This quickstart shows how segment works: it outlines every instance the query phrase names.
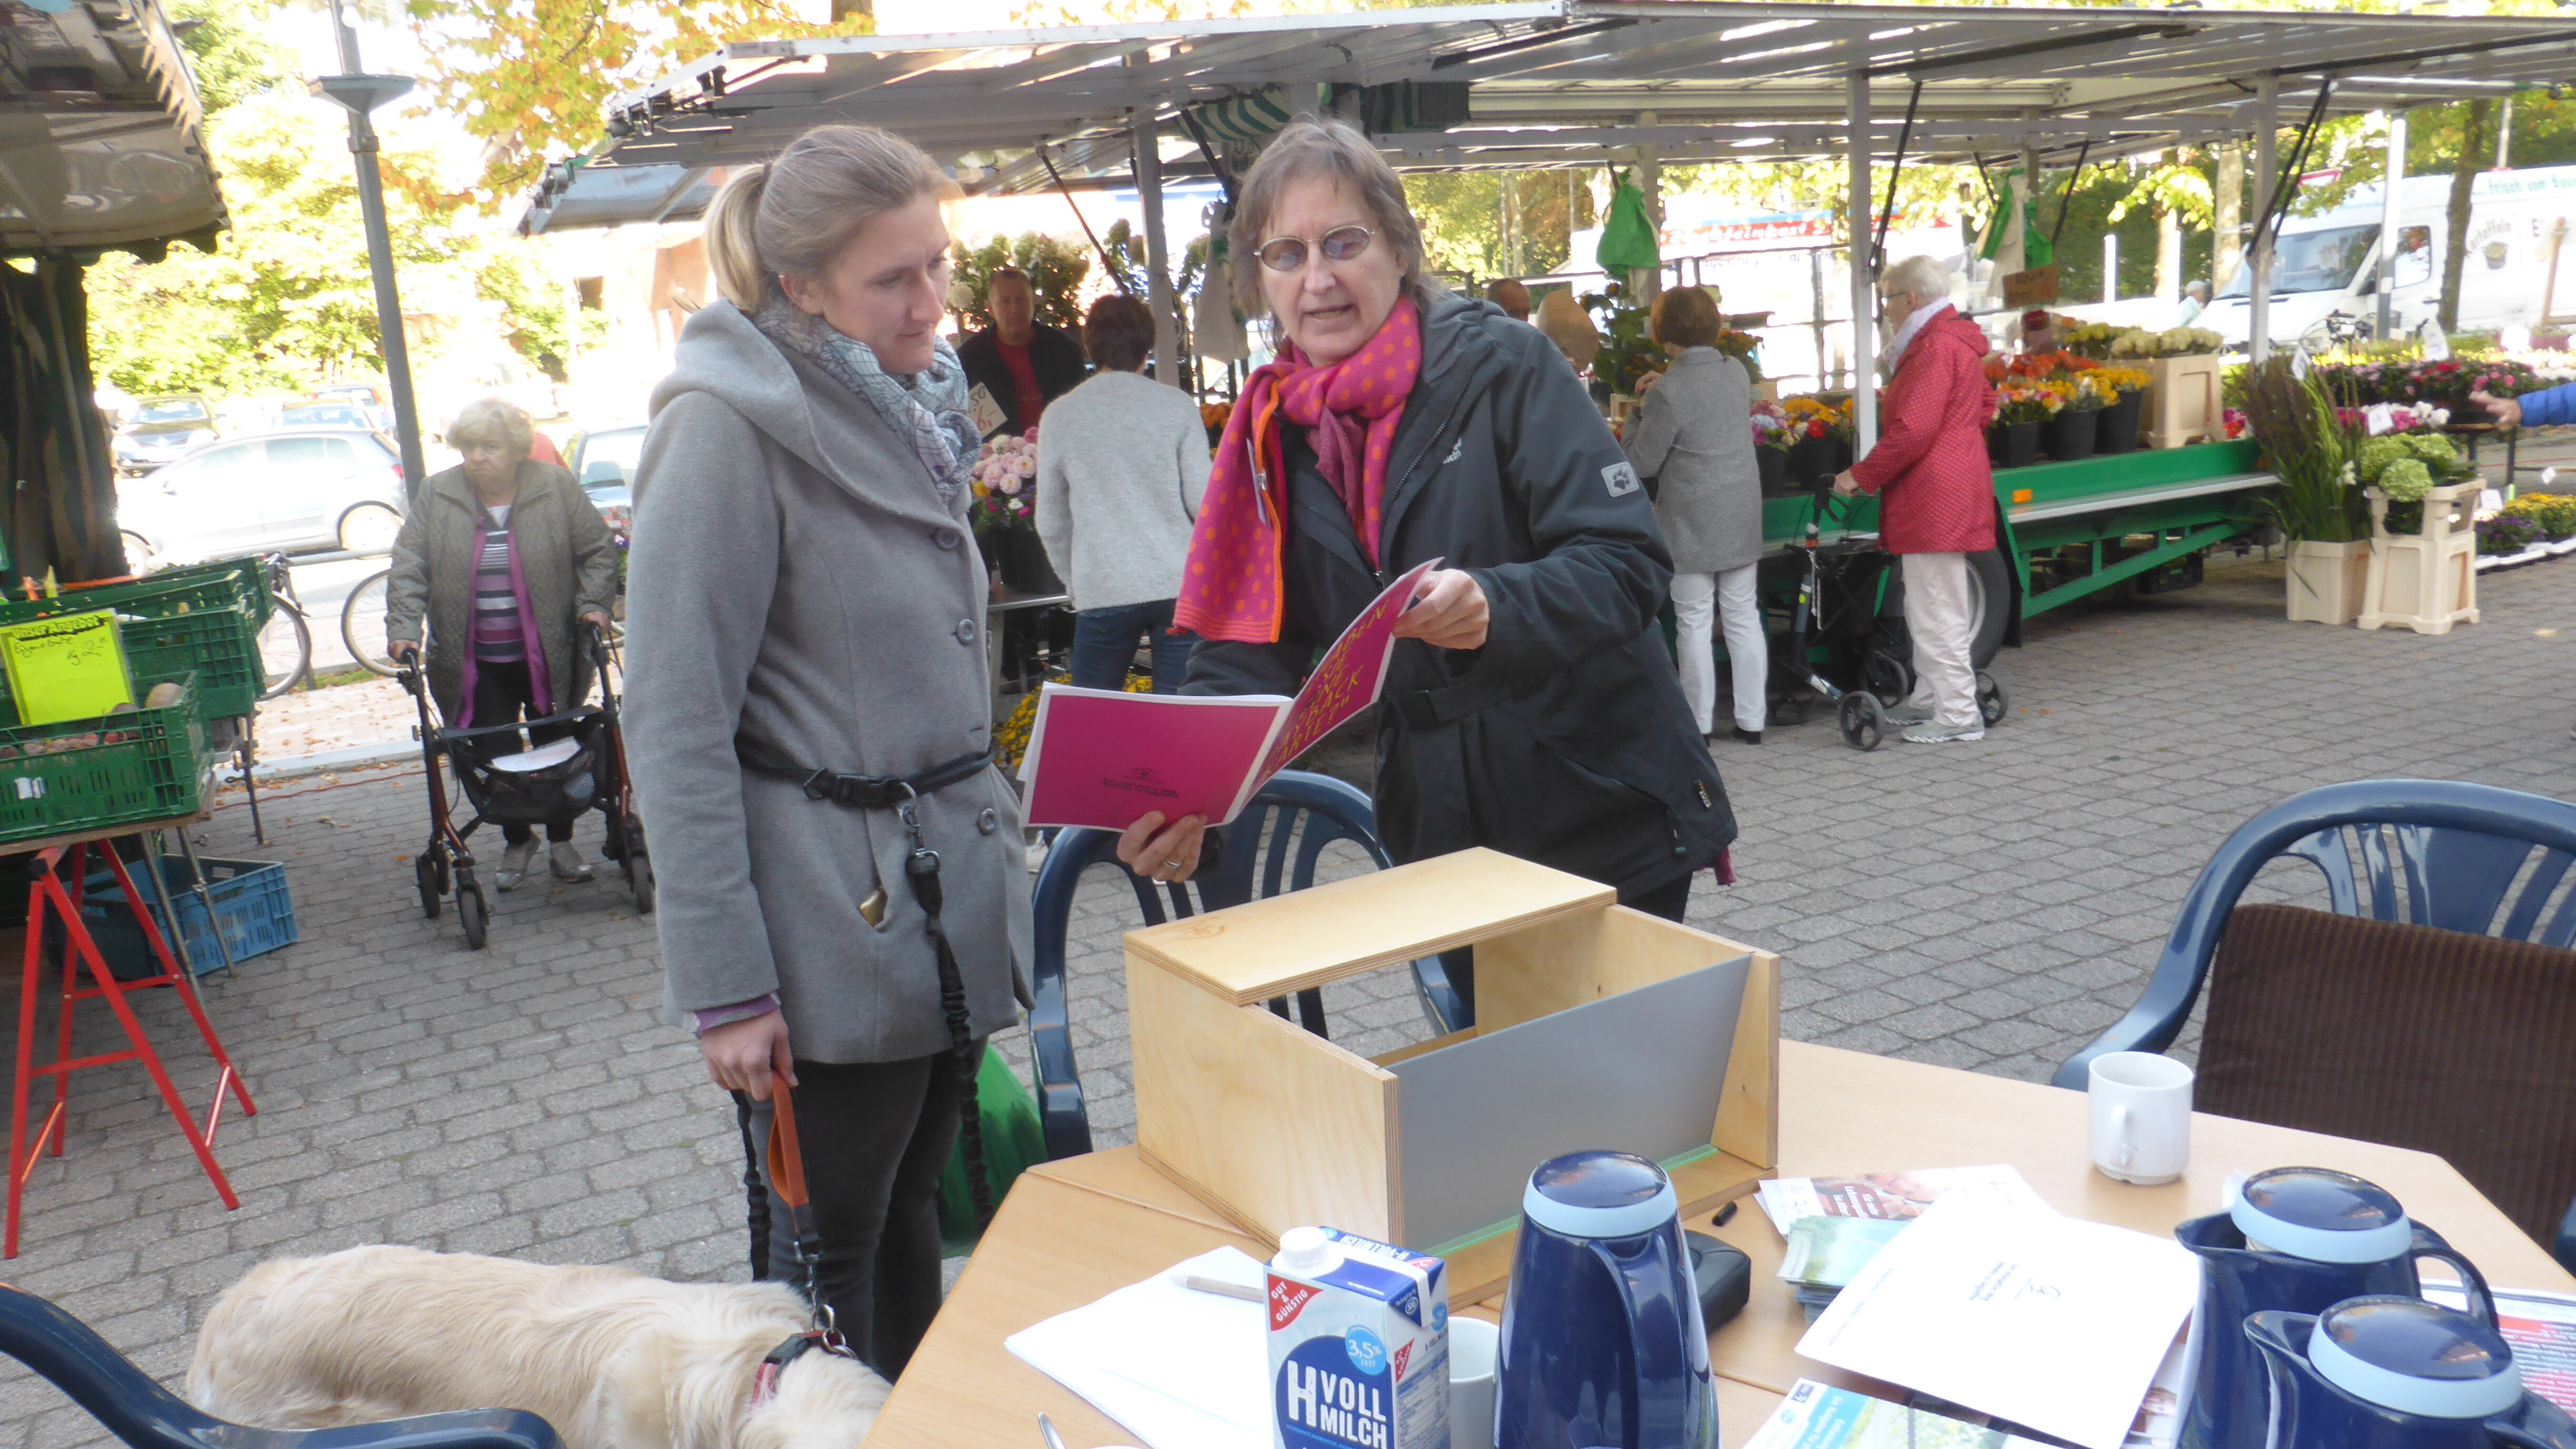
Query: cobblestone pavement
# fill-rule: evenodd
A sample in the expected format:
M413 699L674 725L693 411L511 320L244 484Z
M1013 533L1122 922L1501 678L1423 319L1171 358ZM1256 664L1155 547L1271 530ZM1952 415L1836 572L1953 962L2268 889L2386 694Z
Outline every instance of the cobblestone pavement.
M2253 560L2215 568L2199 590L2043 618L1995 670L2013 693L2012 719L1979 744L1850 752L1823 719L1718 753L1743 830L1735 888L1699 887L1692 923L1784 953L1789 1036L2035 1079L2133 1001L2190 878L2226 833L2255 810L2299 788L2352 778L2430 774L2563 793L2576 627L2576 564L2547 564L2484 580L2485 622L2442 639L2284 623L2279 565ZM270 843L252 845L247 811L230 803L197 832L207 854L288 861L303 942L206 983L205 998L261 1109L225 1120L218 1152L243 1205L225 1212L137 1069L118 1065L77 1078L67 1156L38 1164L28 1185L24 1248L5 1276L57 1300L175 1386L210 1298L260 1258L378 1241L632 1267L680 1279L742 1275L738 1136L688 1044L658 1020L657 948L622 886L608 882L502 896L486 953L464 951L452 916L423 921L403 862L425 833L419 778L407 765L292 783L264 795ZM1133 1123L1117 944L1133 902L1105 871L1090 878L1072 926L1075 1036L1100 1142L1127 1141ZM1328 993L1338 1039L1373 1052L1424 1034L1408 983L1393 972ZM100 1440L90 1421L39 1380L0 1366L0 1443L48 1448ZM214 1073L167 992L136 1002L191 1105L202 1112ZM109 1046L114 1030L93 1003L81 1023L82 1050ZM1000 1046L1024 1066L1026 1038L1013 1032Z

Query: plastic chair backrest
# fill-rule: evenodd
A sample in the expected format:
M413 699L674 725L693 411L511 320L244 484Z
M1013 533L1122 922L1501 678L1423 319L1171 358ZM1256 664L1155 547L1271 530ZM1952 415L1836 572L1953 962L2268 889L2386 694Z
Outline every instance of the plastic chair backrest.
M2092 1059L2112 1050L2161 1051L2178 1036L2190 1015L2229 917L2246 887L2271 860L2295 856L2313 863L2324 876L2330 908L2337 913L2568 948L2576 939L2576 889L2553 904L2576 861L2576 804L2476 783L2398 779L2351 782L2302 792L2264 811L2234 832L2204 867L2188 894L2143 996L2121 1020L2061 1066L2055 1084L2083 1091Z
M564 1449L559 1436L542 1418L519 1410L487 1409L429 1415L379 1423L309 1431L264 1430L232 1424L205 1414L162 1387L71 1314L34 1294L0 1284L0 1351L22 1362L62 1390L125 1444L141 1449Z
M1128 872L1143 924L1147 927L1312 886L1322 850L1336 841L1352 841L1381 869L1393 863L1374 833L1372 805L1363 793L1342 781L1308 772L1283 771L1266 783L1236 820L1223 829L1224 844L1217 870L1189 883L1161 885ZM1066 968L1069 922L1082 875L1093 865L1115 861L1116 833L1068 828L1059 835L1038 875L1033 898L1035 946L1030 1023L1038 1102L1050 1160L1089 1152L1093 1147L1069 1033ZM1464 1012L1435 959L1413 963L1419 988L1443 1021L1463 1021ZM1322 1032L1320 996L1310 992L1302 1003L1307 1029Z

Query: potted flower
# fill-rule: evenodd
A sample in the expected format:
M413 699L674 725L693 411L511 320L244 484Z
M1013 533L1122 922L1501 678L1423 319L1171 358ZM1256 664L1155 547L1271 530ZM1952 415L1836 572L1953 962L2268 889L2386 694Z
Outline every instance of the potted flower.
M2056 404L2039 382L2027 379L2010 379L1997 389L1998 410L1996 420L1989 430L1990 455L1998 468L2027 467L2036 461L2042 428L2056 410Z
M2339 625L2352 622L2361 611L2370 553L2369 530L2357 469L2361 430L2341 422L2320 378L2299 376L2292 358L2278 354L2245 374L2245 412L2266 464L2281 482L2265 506L2288 540L2287 617L2292 621L2313 621Z
M2139 443L2142 411L2149 374L2137 367L2109 365L2089 374L2106 399L2101 419L2097 448L2100 453L2115 454L2136 450Z
M1753 435L1760 489L1763 496L1781 496L1787 493L1789 453L1794 440L1789 419L1778 402L1758 399L1753 402L1750 423Z
M2446 634L2455 623L2477 623L2474 556L2477 546L2474 516L2482 482L2462 461L2448 437L2431 433L2408 433L2366 438L2357 449L2357 469L2371 516L2370 559L2359 626L2367 630L2395 624L2426 634Z
M1790 442L1786 462L1789 475L1802 488L1811 489L1834 475L1836 417L1831 406L1807 395L1787 399L1781 405L1788 425Z
M2077 461L2094 456L2105 400L2089 374L2062 374L2040 384L2060 399L2060 405L2048 427L2044 445L2052 459L2059 461Z

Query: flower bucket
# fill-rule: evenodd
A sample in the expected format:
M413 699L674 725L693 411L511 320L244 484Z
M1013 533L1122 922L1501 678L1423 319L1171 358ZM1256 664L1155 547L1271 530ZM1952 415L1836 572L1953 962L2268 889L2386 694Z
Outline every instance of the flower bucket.
M1834 475L1835 438L1803 438L1786 451L1786 467L1789 475L1802 488L1812 488L1822 481L1830 479Z
M2139 446L2144 396L2142 391L2130 391L2121 395L2118 401L2103 409L2097 441L2097 451L2102 454L2118 454L2136 450Z
M2308 621L2340 626L2352 623L2361 612L2371 551L2369 540L2334 543L2295 539L2287 545L2287 617L2291 622Z
M1779 448L1757 445L1755 451L1760 492L1765 496L1784 496L1789 492L1788 483L1789 450Z
M2094 457L2103 410L2098 408L2081 410L2069 408L2060 412L2046 424L2046 447L2051 458L2057 461L2075 461Z
M2026 467L2036 463L2042 426L2039 422L1998 423L1989 429L1990 453L1995 466L2002 468Z

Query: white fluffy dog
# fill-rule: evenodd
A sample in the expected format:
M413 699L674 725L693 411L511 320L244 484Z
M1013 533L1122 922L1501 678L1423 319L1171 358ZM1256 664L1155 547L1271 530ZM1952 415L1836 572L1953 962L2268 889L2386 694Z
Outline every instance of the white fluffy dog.
M260 1264L220 1296L201 1331L187 1382L190 1400L210 1414L256 1427L299 1430L343 1426L433 1412L495 1407L532 1411L553 1425L571 1449L852 1449L866 1436L890 1388L857 1359L808 1350L772 1373L763 1360L809 1326L806 1309L793 1290L778 1284L673 1284L616 1268L547 1266L388 1245Z

